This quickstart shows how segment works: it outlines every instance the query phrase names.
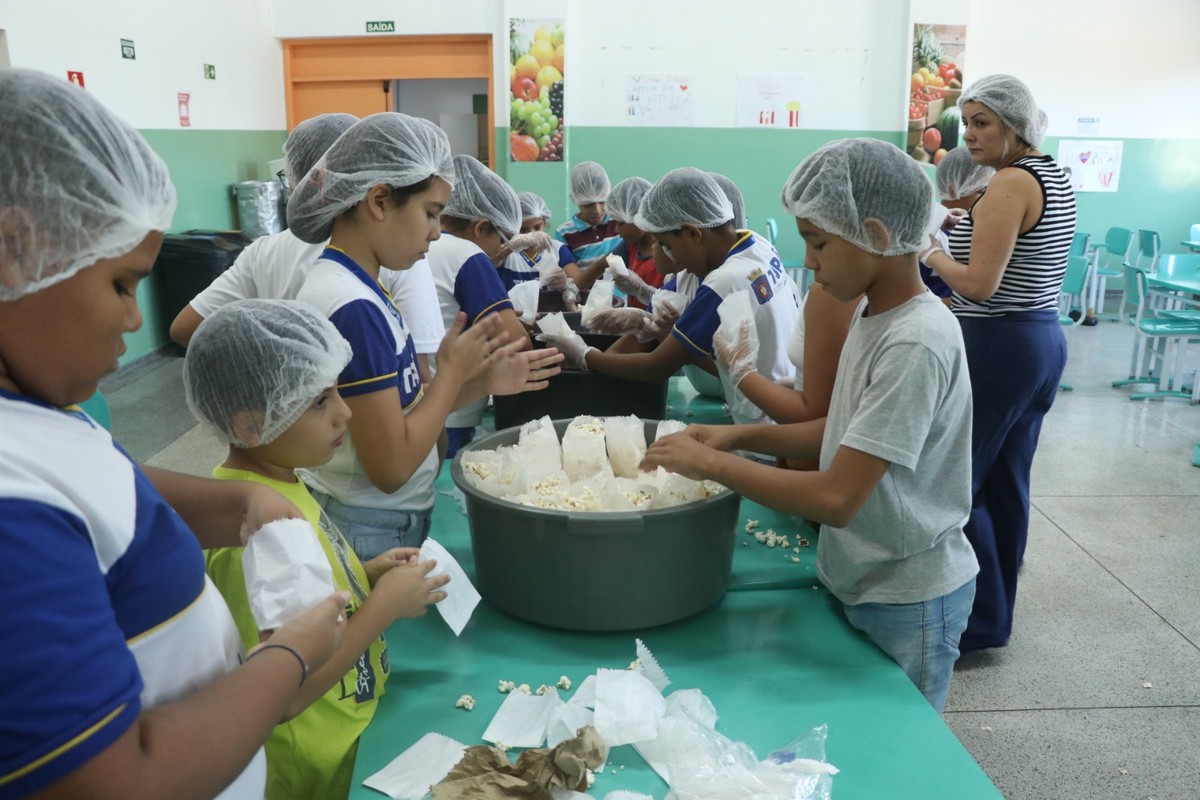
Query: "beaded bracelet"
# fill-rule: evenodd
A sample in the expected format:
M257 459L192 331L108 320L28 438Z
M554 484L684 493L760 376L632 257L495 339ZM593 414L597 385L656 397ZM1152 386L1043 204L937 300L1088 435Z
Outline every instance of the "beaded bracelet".
M292 654L298 661L302 669L302 673L299 686L303 686L308 676L309 668L305 660L298 650L288 644L268 642L259 646L254 652L247 656L246 661L247 662L256 656L269 649L275 648L284 650Z

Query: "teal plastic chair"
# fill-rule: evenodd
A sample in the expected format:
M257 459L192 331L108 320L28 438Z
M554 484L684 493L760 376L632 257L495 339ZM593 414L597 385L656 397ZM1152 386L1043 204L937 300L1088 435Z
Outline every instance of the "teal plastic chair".
M776 243L778 238L778 226L776 220L773 218L767 218L765 221L766 234L769 242L773 247Z
M1130 263L1131 251L1136 241L1129 229L1111 226L1106 233L1104 241L1096 243L1092 246L1093 270L1093 278L1097 285L1097 297L1094 312L1096 316L1105 319L1115 321L1122 317L1119 313L1115 315L1104 313L1106 284L1109 279L1123 279L1123 264Z
M1193 278L1200 275L1200 253L1171 253L1162 255L1158 264L1157 275L1167 277L1184 277ZM1200 309L1194 308L1159 308L1156 314L1161 318L1200 321Z
M1086 316L1082 309L1085 304L1083 294L1089 270L1089 260L1082 254L1068 256L1067 268L1060 293L1059 321L1062 326L1077 326L1083 323ZM1080 312L1078 318L1073 318L1069 315L1072 308L1074 298L1078 298L1080 303ZM1060 382L1060 391L1073 391L1073 386Z
M106 429L111 431L111 418L109 408L106 400L98 389L93 396L87 400L79 404L80 408L92 418L96 422Z
M800 291L802 297L806 295L811 282L811 271L804 269L803 260L783 259L781 255L781 263L784 270L792 277ZM778 239L778 224L774 218L766 218L765 223L766 237L771 245L775 246Z
M1073 236L1068 256L1086 256L1089 251L1091 237L1089 233L1081 232L1076 231Z
M1174 387L1176 371L1184 363L1184 357L1189 341L1200 341L1200 321L1157 318L1147 311L1148 271L1129 265L1125 265L1125 292L1136 300L1137 310L1134 318L1135 338L1129 378L1112 381L1114 387L1136 384L1157 384L1160 388L1154 391L1131 394L1130 400L1181 398L1195 401L1195 393Z

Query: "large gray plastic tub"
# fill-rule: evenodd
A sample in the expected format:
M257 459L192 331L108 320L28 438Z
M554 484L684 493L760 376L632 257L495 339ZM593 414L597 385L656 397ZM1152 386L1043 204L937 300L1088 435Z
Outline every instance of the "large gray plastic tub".
M643 512L585 513L545 510L521 506L494 498L473 487L465 478L461 465L462 452L493 449L518 442L519 429L513 427L478 440L461 450L452 463L452 479L465 495L474 556L477 589L489 602L512 615L547 626L585 631L621 631L657 626L688 617L716 604L725 593L731 568L740 497L728 490L700 501L669 508ZM657 420L645 422L648 441L654 438ZM553 423L560 439L570 420Z

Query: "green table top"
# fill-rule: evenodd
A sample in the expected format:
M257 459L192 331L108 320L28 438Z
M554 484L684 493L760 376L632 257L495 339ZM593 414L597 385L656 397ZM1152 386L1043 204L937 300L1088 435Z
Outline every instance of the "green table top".
M617 633L587 633L550 629L514 618L482 601L461 636L456 638L434 610L421 619L398 621L387 633L393 670L375 718L361 738L350 798L383 797L361 783L431 730L469 744L476 744L505 696L497 690L498 680L551 685L564 674L576 685L599 668L625 668L635 656L635 637L644 640L673 682L665 692L694 687L710 697L719 715L718 731L750 745L760 757L818 725L828 723L827 760L841 770L833 782L835 798L999 798L999 792L895 663L847 624L836 601L815 580L815 537L802 522L743 500L729 592L717 606L684 621L646 630ZM438 479L432 534L473 574L469 529L446 467ZM590 794L599 798L616 789L640 791L662 799L668 788L629 745L611 752L608 771L599 776ZM725 415L720 403L696 396L685 382L673 378L669 399L673 416L694 422L719 422ZM806 536L811 543L799 553L767 547L742 531L747 518L759 519L761 528ZM471 713L454 707L461 694L473 695L477 704Z

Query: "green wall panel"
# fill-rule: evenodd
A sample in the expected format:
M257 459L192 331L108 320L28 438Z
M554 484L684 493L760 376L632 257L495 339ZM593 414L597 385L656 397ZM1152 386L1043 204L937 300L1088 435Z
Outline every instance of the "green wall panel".
M182 231L195 228L228 229L236 226L235 207L230 192L230 185L239 181L265 179L266 163L281 157L285 131L157 130L141 130L142 135L166 163L177 191L178 200L172 231ZM163 319L159 311L154 277L141 283L137 297L145 320L141 329L126 336L127 352L121 359L122 365L147 354L168 341L167 332L171 319Z
M784 259L803 259L803 244L778 200L785 179L800 161L819 147L834 139L855 136L869 136L902 145L903 132L792 130L754 130L727 128L570 127L567 131L567 154L570 165L591 159L604 165L613 183L627 177L640 176L653 182L675 167L691 166L728 175L744 193L751 228L763 233L765 218L776 218L781 234L777 246ZM544 195L559 222L575 210L566 199L567 168L560 164L508 164L508 181L519 191L536 191L534 181L555 182L561 189L560 200ZM507 141L507 130L498 140Z

